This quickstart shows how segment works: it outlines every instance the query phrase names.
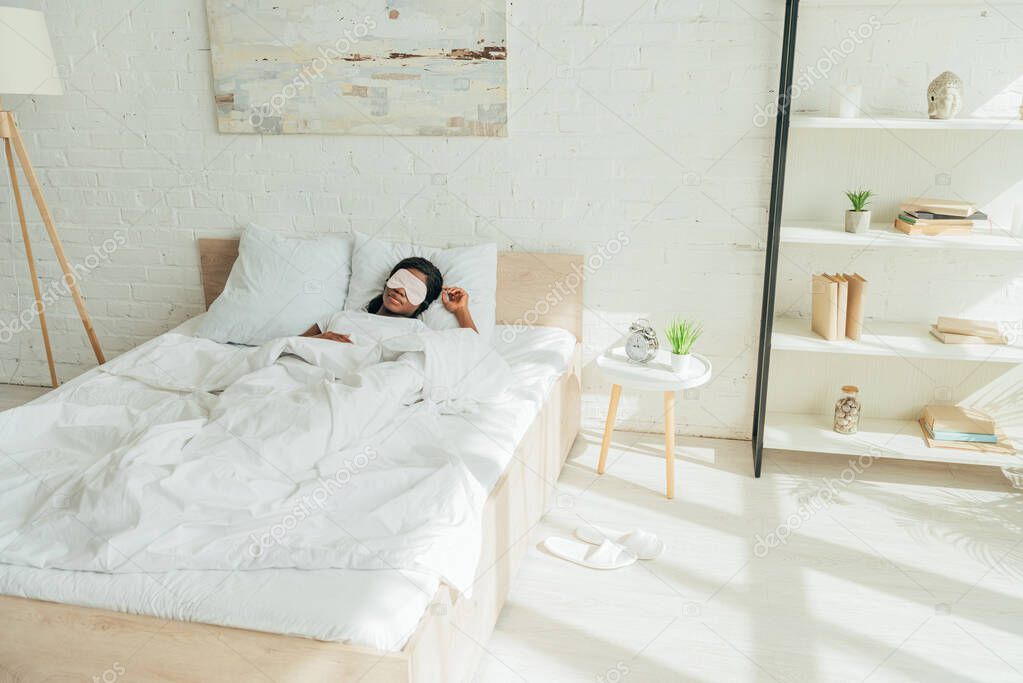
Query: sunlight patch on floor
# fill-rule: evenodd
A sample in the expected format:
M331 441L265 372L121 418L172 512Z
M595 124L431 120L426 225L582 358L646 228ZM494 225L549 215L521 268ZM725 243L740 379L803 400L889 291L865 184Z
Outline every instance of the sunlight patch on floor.
M846 483L840 480L847 461L830 455L770 453L762 480L753 480L749 443L723 440L679 439L675 500L664 499L663 443L657 434L616 433L605 476L595 475L600 434L582 435L559 481L556 502L532 535L532 546L495 631L477 681L829 681L1010 680L1023 670L1023 573L1023 497L1012 490L997 470L877 460ZM668 545L662 558L602 573L565 563L536 547L548 535L571 536L576 527L586 522L643 528L658 533ZM786 538L768 547L757 544L773 532Z

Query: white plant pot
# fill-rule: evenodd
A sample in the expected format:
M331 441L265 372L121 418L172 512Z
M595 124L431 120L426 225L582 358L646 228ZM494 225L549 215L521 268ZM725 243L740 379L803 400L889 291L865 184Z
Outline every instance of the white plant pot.
M673 372L682 376L687 376L691 374L697 362L693 354L679 354L671 353L671 367Z
M845 232L860 234L865 233L869 230L871 220L871 210L859 211L847 210L845 218Z

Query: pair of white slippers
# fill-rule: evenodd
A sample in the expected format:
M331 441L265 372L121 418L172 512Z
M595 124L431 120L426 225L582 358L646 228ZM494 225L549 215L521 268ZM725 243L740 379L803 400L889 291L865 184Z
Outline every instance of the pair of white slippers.
M575 529L575 535L580 541L559 537L549 537L544 542L544 547L555 556L594 569L618 569L632 564L637 560L652 560L664 551L664 543L654 534L640 530L624 530L588 525Z

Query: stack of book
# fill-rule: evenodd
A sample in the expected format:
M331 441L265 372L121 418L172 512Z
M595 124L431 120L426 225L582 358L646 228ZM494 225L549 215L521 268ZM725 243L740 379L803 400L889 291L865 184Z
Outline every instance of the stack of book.
M943 316L938 318L937 324L931 326L931 334L941 342L947 344L1007 344L1008 340L1007 335L1003 332L1001 323L994 321L976 320Z
M1014 454L1014 450L1010 443L998 432L996 425L989 415L976 409L952 405L929 405L924 408L923 415L919 420L927 446L980 452Z
M975 227L989 226L990 222L986 214L977 210L973 203L964 201L926 198L922 198L903 204L895 221L895 228L905 234L930 236L947 235L961 235L970 234Z
M832 341L846 338L857 340L861 338L865 292L867 281L859 274L821 274L812 276L812 292L811 329L825 339Z

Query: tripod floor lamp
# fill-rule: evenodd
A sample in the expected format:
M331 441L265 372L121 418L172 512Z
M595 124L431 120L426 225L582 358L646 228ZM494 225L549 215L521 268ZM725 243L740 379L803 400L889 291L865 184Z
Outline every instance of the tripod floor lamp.
M20 224L35 300L52 386L57 387L58 381L45 317L44 304L31 245L15 162L15 156L20 164L62 271L65 284L72 297L98 362L102 364L105 359L77 285L76 277L65 254L36 174L28 155L13 112L4 110L0 101L0 137L3 141L8 173ZM61 95L63 91L43 13L38 11L11 7L0 7L0 94Z

